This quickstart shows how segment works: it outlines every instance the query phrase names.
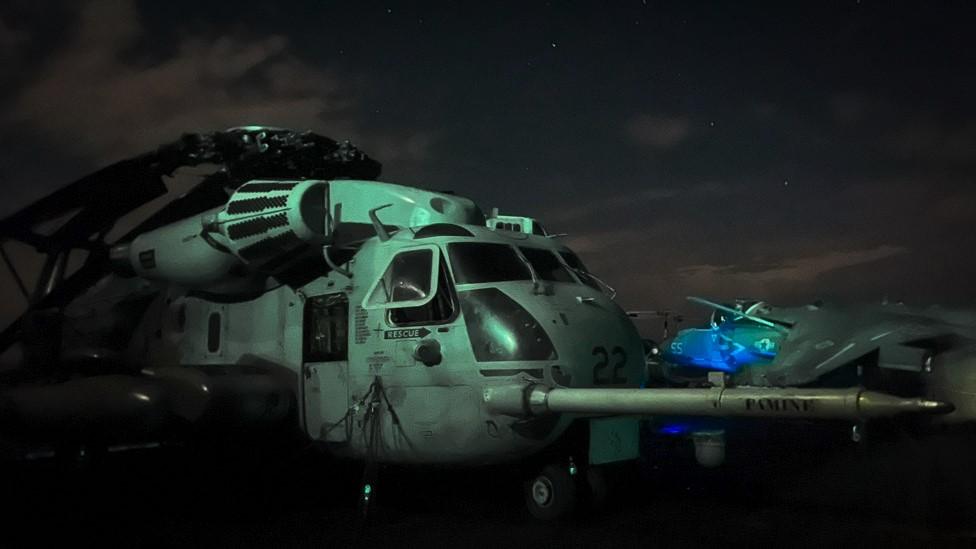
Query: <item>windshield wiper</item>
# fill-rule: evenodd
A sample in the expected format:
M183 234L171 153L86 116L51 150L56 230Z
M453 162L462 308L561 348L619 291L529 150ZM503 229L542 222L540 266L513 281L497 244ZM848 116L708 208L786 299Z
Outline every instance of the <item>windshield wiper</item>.
M616 290L600 278L594 274L578 268L573 268L571 267L576 274L581 278L589 278L597 282L600 287L602 292L609 296L612 301L617 294Z
M540 291L541 287L541 280L531 263L524 255L521 250L516 247L514 249L517 255L528 268L533 282L533 294L538 295L545 292Z

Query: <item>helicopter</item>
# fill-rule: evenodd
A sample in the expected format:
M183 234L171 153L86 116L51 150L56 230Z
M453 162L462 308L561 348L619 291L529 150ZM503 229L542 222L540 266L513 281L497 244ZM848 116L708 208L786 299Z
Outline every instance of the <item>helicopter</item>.
M27 311L0 335L0 351L20 350L21 363L0 389L0 432L5 436L85 445L217 433L239 429L295 430L335 456L363 461L368 471L378 463L448 466L521 465L531 471L522 489L529 512L542 520L566 516L577 505L578 493L597 488L602 466L638 457L638 416L659 414L834 419L949 413L953 405L937 399L899 396L860 388L735 387L719 375L701 388L643 388L647 375L643 343L628 315L613 301L611 289L535 218L485 213L471 200L455 194L378 181L380 165L353 146L307 132L254 126L182 137L178 142L98 171L0 221L0 236L29 244L47 257L34 291L29 292L5 252L3 256L31 304ZM116 240L105 237L123 215L167 191L162 177L185 165L224 164L222 168ZM88 255L75 273L66 275L67 257L79 249ZM33 227L67 215L69 219L47 236ZM372 498L375 479L365 474L361 500Z
M688 300L713 309L707 327L682 330L661 345L660 358L673 371L691 372L724 371L736 384L767 386L844 386L859 385L905 396L916 395L953 402L954 412L930 419L939 424L966 424L976 421L972 359L976 337L976 316L972 312L938 307L918 307L884 301L876 304L849 305L816 303L798 307L777 307L763 301L739 300L731 304L721 304L697 297Z
M899 302L853 305L815 303L797 307L778 307L756 299L740 299L724 304L689 295L688 301L711 308L711 313L705 326L680 330L647 353L650 379L653 386L688 387L705 383L710 372L722 371L730 383L741 386L840 387L858 386L906 397L918 396L953 403L953 412L928 418L913 425L921 434L930 431L966 431L976 425L972 358L976 335L976 317L971 312L934 307L914 307ZM708 421L694 429L670 429L681 435L710 432L709 439L719 439L723 425ZM862 421L853 426L850 437L857 442L864 441L869 422Z

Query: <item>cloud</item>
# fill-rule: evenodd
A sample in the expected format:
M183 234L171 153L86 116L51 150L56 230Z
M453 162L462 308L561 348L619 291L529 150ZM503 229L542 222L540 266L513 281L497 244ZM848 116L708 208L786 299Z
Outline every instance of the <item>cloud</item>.
M359 138L364 149L372 156L380 160L386 165L396 166L406 163L414 163L421 162L429 158L432 148L438 137L438 133L433 131L414 132L408 135L402 135L395 132L385 131L377 131Z
M770 101L758 101L752 105L753 112L759 120L768 120L773 118L778 115L780 111L780 107L777 103Z
M881 139L883 145L892 153L905 157L939 161L971 161L976 150L976 123L969 122L952 125L941 123L933 119L919 118L901 125L887 132Z
M12 27L0 16L0 75L4 75L10 73L14 68L19 59L20 51L28 41L28 36L26 32Z
M692 126L690 120L686 117L679 116L640 114L630 119L626 125L627 134L639 145L657 150L664 150L671 149L688 139L692 133Z
M5 54L10 47L17 47L27 41L27 36L26 32L16 29L9 25L3 17L0 17L0 46Z
M416 172L429 155L438 134L429 130L405 131L383 127L365 127L357 121L356 83L363 86L364 75L340 75L296 56L286 38L278 35L219 34L184 33L168 54L148 62L133 54L153 38L143 27L134 1L94 1L82 4L64 34L65 41L41 65L24 54L24 45L42 39L14 29L0 18L0 76L10 67L31 66L32 71L17 80L23 82L19 89L9 90L9 99L0 108L0 124L7 134L26 134L49 155L56 152L78 164L103 165L146 151L188 132L216 130L234 126L258 124L312 130L337 139L350 139L378 160L400 172ZM3 206L5 215L54 189L41 184L20 186ZM9 307L0 308L0 325L7 324L19 299L8 275L0 275L5 285L1 293ZM35 269L39 266L36 254L25 252L17 256L18 268ZM174 184L169 195L142 209L154 208L179 192L179 184ZM4 173L13 182L18 174Z
M649 234L652 230L642 231L631 229L616 229L605 231L587 231L579 233L569 233L562 242L579 254L584 254L596 258L598 262L602 262L603 256L618 257L621 248L633 247L633 249L641 249L640 244L650 238Z
M857 129L862 137L881 151L896 159L925 160L931 162L942 162L949 161L969 163L972 159L972 151L976 149L976 124L969 118L959 115L947 118L923 103L908 105L883 94L868 92L864 90L845 90L829 95L827 106L835 124L842 129Z
M879 109L876 101L872 102L870 97L864 92L848 90L832 94L829 98L829 108L835 122L841 125L848 125L860 123L869 115L875 114Z
M800 302L820 297L835 296L853 297L883 291L902 296L906 286L905 280L893 279L892 273L900 273L915 263L908 260L909 247L868 240L854 236L847 238L828 235L805 238L788 235L742 249L729 249L727 242L713 242L714 235L693 220L679 216L649 217L634 225L609 229L574 232L560 241L579 254L587 266L619 291L621 306L633 308L669 308L689 312L682 296L703 295L721 299L740 297L757 297L776 302ZM889 273L876 264L890 258L898 265L886 262L885 267L895 269Z
M213 37L194 35L183 36L172 55L151 63L132 61L127 54L147 36L133 2L89 2L82 7L67 44L55 53L17 95L0 120L28 128L71 153L103 165L177 138L183 132L206 131L241 125L258 124L315 130L337 138L381 142L380 152L367 151L381 160L420 161L427 157L431 136L422 131L409 134L379 129L367 130L356 124L354 93L339 75L294 56L285 37L277 35L264 36L228 35Z
M615 194L611 196L594 200L576 201L554 208L549 208L544 214L542 219L548 224L570 224L578 220L592 218L596 213L604 214L619 215L620 211L675 197L679 194L679 190L656 187L635 191Z
M74 36L21 92L6 117L12 122L24 124L77 155L107 163L178 137L182 132L214 129L253 123L305 127L322 117L342 111L330 100L338 88L335 77L312 67L285 53L286 41L277 35L257 40L226 37L209 40L193 37L182 40L173 56L151 66L123 62L122 55L143 34L134 5L130 2L95 2L88 3L81 11Z
M748 289L752 292L758 290L762 293L768 291L771 286L788 284L808 285L822 275L841 269L862 265L907 252L906 248L899 246L881 245L873 248L842 251L833 251L776 262L721 265L704 264L687 266L678 269L677 274L691 287L709 288L731 286Z
M544 213L542 220L547 223L570 224L580 220L591 219L594 214L618 216L625 212L632 212L637 208L648 207L652 204L676 199L697 198L724 198L741 191L740 187L721 181L706 181L703 182L671 187L655 186L629 191L622 191L607 197L588 200L579 200L556 207L549 207Z

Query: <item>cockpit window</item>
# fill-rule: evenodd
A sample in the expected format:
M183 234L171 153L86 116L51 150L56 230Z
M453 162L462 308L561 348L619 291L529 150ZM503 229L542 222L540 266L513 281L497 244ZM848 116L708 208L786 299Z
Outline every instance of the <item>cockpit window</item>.
M540 278L547 281L575 283L575 281L570 273L559 261L555 254L550 251L541 249L534 248L520 247L520 251L524 255Z
M532 280L531 274L527 266L518 256L513 248L506 244L462 242L448 244L449 253L456 284L468 284L522 280Z
M456 309L454 292L450 280L443 258L441 258L440 263L437 292L434 298L424 305L413 307L405 307L391 308L388 313L391 324L398 326L419 325L424 324L428 325L448 322L454 318Z
M569 251L561 251L560 255L569 267L575 272L582 282L598 290L604 291L603 290L600 284L590 275L588 270L579 258L573 253Z
M569 266L574 269L579 270L586 272L587 270L585 266L579 258L574 253L565 250L560 252L560 255Z
M432 298L434 249L417 249L401 252L395 256L388 266L382 277L376 283L366 303L367 307L382 307L389 304L418 305L424 304Z
M746 315L751 315L755 316L765 314L769 314L770 310L768 304L762 301L748 301L740 300L733 303L722 303L727 308L742 312ZM719 309L713 311L710 319L710 323L713 327L729 321L737 323L753 323L744 316L735 315Z
M548 335L540 323L524 308L497 288L485 288L459 292L459 298L465 319L465 324L475 357L478 362L516 361L553 360L559 357Z

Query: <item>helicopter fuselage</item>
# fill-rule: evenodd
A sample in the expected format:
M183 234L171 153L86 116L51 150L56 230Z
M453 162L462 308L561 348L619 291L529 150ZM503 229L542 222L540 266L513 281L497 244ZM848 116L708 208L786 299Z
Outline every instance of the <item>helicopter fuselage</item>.
M578 261L569 249L548 237L470 225L441 224L439 230L401 229L385 242L376 236L366 241L343 269L328 271L298 289L283 285L249 301L220 302L169 288L158 320L142 328L145 333L159 331L158 348L146 348L139 359L155 367L171 366L158 358L178 356L181 367L232 368L256 363L275 366L290 382L300 426L311 439L324 441L339 455L409 463L486 463L518 459L550 445L569 427L574 417L570 414L524 419L499 414L486 407L483 394L492 387L534 383L570 387L638 387L645 369L640 337L622 310L577 266ZM265 405L269 413L277 413L276 406Z

